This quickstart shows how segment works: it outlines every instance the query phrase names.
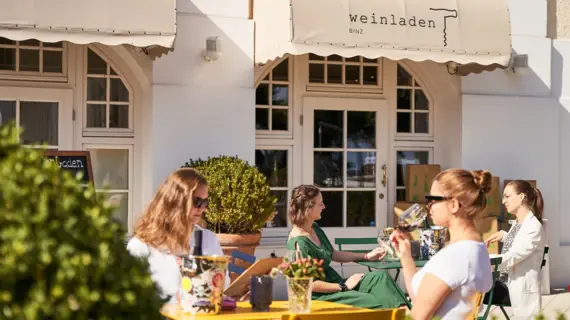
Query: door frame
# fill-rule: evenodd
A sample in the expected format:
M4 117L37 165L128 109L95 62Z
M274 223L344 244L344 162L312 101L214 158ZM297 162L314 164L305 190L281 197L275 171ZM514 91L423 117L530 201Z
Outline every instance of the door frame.
M74 130L73 107L73 89L67 89L45 88L29 87L22 87L0 86L0 100L40 102L58 102L58 150L74 150Z
M345 237L355 236L366 237L376 237L379 230L388 224L389 183L387 179L385 186L382 184L383 174L382 166L386 165L387 174L389 177L390 167L390 132L389 123L390 115L389 102L385 99L376 97L372 98L366 97L337 97L304 95L303 99L302 108L303 119L302 134L303 147L302 152L302 183L307 184L314 184L313 175L314 167L313 150L314 110L321 110L376 111L376 182L377 180L375 197L376 209L375 216L376 222L374 227L344 227L346 220L344 213L346 209L346 203L344 203L343 214L343 227L329 227L325 228L328 235L334 237L340 236ZM378 197L380 193L384 194L383 200ZM346 132L346 121L342 132ZM343 148L346 149L346 139L345 139ZM344 178L347 172L343 172ZM346 163L346 158L342 161Z

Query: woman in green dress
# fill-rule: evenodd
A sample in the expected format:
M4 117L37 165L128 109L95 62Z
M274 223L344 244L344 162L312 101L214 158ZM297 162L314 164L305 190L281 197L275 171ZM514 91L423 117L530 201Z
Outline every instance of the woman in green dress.
M322 196L318 187L309 185L301 185L293 190L288 214L293 224L287 245L288 250L297 252L306 257L324 259L325 281L318 280L313 282L312 293L313 299L333 302L371 309L388 308L396 308L406 304L405 298L392 278L385 272L372 272L365 274L355 274L344 280L330 265L332 261L344 263L362 260L381 260L385 254L384 249L378 248L365 254L339 251L334 249L324 232L315 221L321 219L321 212L325 207Z

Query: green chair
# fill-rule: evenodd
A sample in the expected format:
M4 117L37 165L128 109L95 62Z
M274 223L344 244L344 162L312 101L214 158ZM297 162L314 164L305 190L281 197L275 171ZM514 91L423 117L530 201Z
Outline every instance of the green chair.
M499 265L500 265L502 261L502 257L498 257L494 258L491 258L490 260L492 267L492 271L493 285L491 289L487 294L488 296L489 294L489 301L492 301L494 290L495 284L500 274L499 269ZM485 320L490 312L491 304L487 304L486 310L483 316L478 317L477 320Z
M345 251L357 253L365 253L371 251L369 250L342 250L342 245L367 245L378 244L377 238L335 238L335 245L338 245L338 250L341 251ZM341 274L344 279L344 277L343 262L342 264L341 262ZM369 266L367 270L372 271L370 267Z

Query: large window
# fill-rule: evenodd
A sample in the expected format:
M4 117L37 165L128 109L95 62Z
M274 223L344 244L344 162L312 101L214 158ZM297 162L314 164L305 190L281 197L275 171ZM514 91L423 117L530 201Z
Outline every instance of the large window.
M133 123L131 100L131 95L127 87L120 76L111 65L95 52L87 48L86 98L86 107L84 128L88 131L103 132L132 132Z
M309 54L309 84L317 84L342 85L356 87L382 87L381 70L381 59L369 59L359 56L349 58L345 58L335 55L324 57L313 54Z
M28 76L27 80L47 80L41 76L54 77L63 77L66 71L64 60L65 47L63 42L51 43L46 43L33 39L22 41L15 41L0 37L0 75L9 76Z
M258 134L269 133L287 133L291 131L291 122L292 118L291 109L291 88L290 65L289 58L286 58L270 71L259 84L256 89L256 129Z
M431 133L430 118L430 104L425 92L415 79L402 65L398 64L397 71L397 121L396 126L398 135L428 135Z

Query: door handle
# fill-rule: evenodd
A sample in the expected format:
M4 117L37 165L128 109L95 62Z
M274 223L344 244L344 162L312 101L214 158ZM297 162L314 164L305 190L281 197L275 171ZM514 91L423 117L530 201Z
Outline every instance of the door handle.
M387 185L387 166L385 163L383 166L382 164L383 177L381 182L384 187L388 186Z

